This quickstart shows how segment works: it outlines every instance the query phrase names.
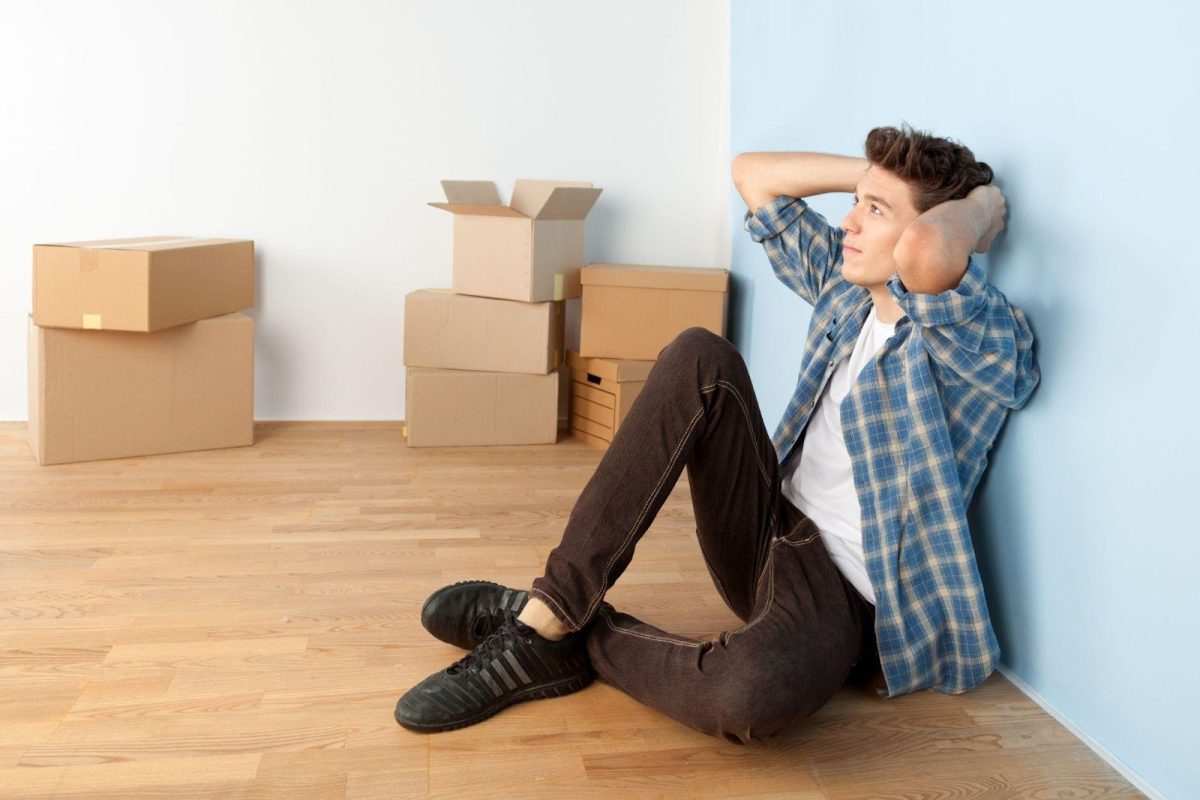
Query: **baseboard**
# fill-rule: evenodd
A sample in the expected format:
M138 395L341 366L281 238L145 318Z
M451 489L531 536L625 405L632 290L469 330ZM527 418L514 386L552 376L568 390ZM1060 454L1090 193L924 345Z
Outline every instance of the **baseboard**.
M1052 704L1006 666L1000 665L996 669L1024 694L1059 722L1103 760L1117 771L1137 789L1154 800L1167 800L1164 796L1118 758L1113 753L1076 725Z

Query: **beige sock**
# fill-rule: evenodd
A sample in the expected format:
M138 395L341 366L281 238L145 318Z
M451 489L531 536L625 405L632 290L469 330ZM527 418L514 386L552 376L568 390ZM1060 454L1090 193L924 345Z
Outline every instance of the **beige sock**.
M536 596L530 595L525 606L516 619L532 628L542 637L548 640L556 641L561 639L569 632L563 624L553 613L545 603Z

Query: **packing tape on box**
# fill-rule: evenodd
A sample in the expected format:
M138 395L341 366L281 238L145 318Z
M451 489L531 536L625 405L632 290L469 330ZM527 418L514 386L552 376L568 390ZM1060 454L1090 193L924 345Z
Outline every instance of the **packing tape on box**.
M86 252L108 249L129 249L136 250L150 248L157 248L165 246L173 246L185 242L201 241L198 237L176 237L153 241L145 240L153 237L146 237L146 239L140 239L129 241L119 240L96 243L89 246L79 246Z
M94 330L102 330L102 314L95 314L83 313L82 316L81 326L83 329Z
M554 281L553 300L558 301L563 299L563 273L557 273L554 277Z
M99 250L88 248L80 251L80 268L82 273L90 273L98 270Z

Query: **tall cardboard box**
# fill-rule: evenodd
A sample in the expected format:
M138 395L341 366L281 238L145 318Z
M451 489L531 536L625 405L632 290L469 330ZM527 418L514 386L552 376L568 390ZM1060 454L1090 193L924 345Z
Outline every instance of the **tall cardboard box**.
M458 294L446 290L422 289L406 295L404 329L404 365L409 366L502 372L546 374L558 367L563 360L564 305L562 301L531 303Z
M570 429L574 436L602 449L607 448L642 389L646 379L655 362L640 360L620 360L600 358L584 358L574 351L568 351L567 357L571 380L571 406Z
M559 401L558 370L545 375L418 368L409 367L406 374L406 434L409 447L490 445L554 444L557 438Z
M248 240L216 239L159 236L128 239L34 245L33 322L40 327L51 327L148 332L251 308L254 304L254 243Z
M447 202L429 203L454 214L453 253L453 290L460 293L538 303L580 296L579 271L584 262L584 220L601 192L586 182L563 182L517 179L510 205L503 205L494 183L486 181L441 181Z
M236 313L150 333L78 330L35 326L31 316L28 327L29 409L29 442L40 464L52 464L248 445L253 443L253 379L254 323L248 316Z
M581 270L582 293L580 347L580 356L633 360L654 360L665 346L686 329L695 326L703 327L719 335L724 335L728 302L729 271L724 269L600 264L591 264Z

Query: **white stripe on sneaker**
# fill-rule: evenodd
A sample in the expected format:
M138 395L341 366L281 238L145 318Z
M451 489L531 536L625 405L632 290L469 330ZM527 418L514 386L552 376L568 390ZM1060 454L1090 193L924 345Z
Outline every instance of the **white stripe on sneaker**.
M530 677L517 661L512 652L506 650L504 654L505 658L522 682L523 685L532 682Z
M501 664L498 658L492 661L489 666L491 670L501 677L509 690L515 689L517 685Z

